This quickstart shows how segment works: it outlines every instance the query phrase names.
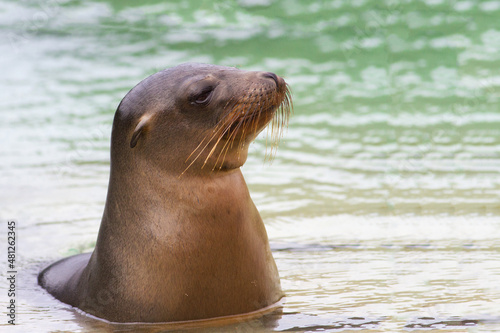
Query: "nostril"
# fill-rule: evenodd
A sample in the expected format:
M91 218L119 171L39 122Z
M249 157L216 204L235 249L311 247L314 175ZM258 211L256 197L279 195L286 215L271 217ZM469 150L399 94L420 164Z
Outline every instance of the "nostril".
M278 87L279 84L277 75L271 72L267 72L263 74L264 77L273 79Z

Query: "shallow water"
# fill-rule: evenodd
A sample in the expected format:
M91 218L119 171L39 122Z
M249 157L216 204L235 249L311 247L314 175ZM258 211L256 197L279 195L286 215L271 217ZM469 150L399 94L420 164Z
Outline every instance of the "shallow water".
M265 134L253 144L243 172L254 200L264 219L287 297L282 315L223 328L227 331L316 331L361 330L383 332L410 330L500 332L500 32L500 1L340 1L272 0L143 2L121 1L1 1L0 5L1 55L1 132L0 197L2 258L6 258L7 219L17 220L18 327L6 326L6 315L0 322L0 330L26 332L152 331L164 328L112 326L87 317L54 300L36 285L36 274L45 264L64 256L93 250L106 194L109 171L109 140L113 113L124 94L147 75L182 62L194 61L276 72L287 80L293 91L295 112L272 165L266 162ZM0 293L7 302L6 267L1 272Z

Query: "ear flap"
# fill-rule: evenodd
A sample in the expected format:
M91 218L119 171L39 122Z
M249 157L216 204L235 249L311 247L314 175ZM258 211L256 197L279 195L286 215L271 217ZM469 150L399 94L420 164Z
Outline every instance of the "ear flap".
M134 148L136 145L142 133L146 130L149 120L152 117L149 115L144 115L139 122L136 127L132 136L130 143L130 148Z

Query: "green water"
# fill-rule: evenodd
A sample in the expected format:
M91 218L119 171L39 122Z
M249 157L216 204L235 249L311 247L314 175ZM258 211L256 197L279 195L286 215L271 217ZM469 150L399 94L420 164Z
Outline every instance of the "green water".
M294 116L272 164L265 163L265 134L254 143L243 171L253 198L265 222L287 297L283 316L274 327L245 325L236 330L334 329L345 322L355 327L357 317L378 323L363 328L391 332L428 325L433 317L435 330L451 328L457 331L500 332L500 1L300 1L296 0L184 1L0 1L0 94L1 116L0 213L3 220L16 219L19 227L18 260L21 292L18 297L20 331L46 332L60 330L79 332L119 330L84 317L51 298L35 285L35 273L49 261L93 248L105 200L109 171L109 140L113 114L121 98L139 81L156 71L188 61L203 62L255 70L273 71L285 78L293 90ZM477 320L470 325L452 326L455 318ZM0 293L5 296L5 269L1 271ZM6 225L2 231L2 245L6 237Z

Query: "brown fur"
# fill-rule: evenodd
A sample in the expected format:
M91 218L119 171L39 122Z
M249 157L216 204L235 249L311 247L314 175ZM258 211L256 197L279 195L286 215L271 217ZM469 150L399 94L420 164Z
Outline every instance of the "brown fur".
M291 103L286 83L280 78L264 72L248 72L226 67L197 64L184 64L158 73L144 80L128 93L119 105L113 124L111 151L111 169L107 200L95 249L91 256L86 254L67 258L53 264L39 274L39 283L58 299L99 317L115 322L166 322L202 319L248 313L264 308L278 301L283 295L276 266L270 250L266 232L260 216L251 199L240 168L246 160L249 144L272 119L275 134L287 123Z

